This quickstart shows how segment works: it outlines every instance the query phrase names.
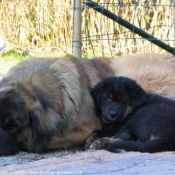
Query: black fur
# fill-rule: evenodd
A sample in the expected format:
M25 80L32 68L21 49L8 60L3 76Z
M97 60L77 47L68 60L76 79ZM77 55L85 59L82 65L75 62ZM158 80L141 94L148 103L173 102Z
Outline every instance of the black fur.
M1 138L0 143L0 155L10 155L18 153L20 151L21 147L20 143L11 135L9 133L2 129L0 129L0 140Z
M3 155L3 156L8 155L15 154L21 150L23 150L23 144L22 144L19 142L17 137L20 132L25 128L25 125L20 122L26 120L27 115L27 111L25 109L25 104L23 100L21 98L17 97L15 93L11 91L7 91L9 92L4 92L4 93L0 95L0 112L1 110L0 117L0 156ZM16 103L12 103L12 98L13 98ZM13 116L11 119L10 116ZM8 107L8 108L6 107L7 105Z
M96 105L98 114L102 119L105 125L109 125L113 124L113 130L116 129L116 133L114 137L110 138L104 138L100 139L93 143L91 147L95 146L96 148L101 147L112 152L120 152L121 150L132 151L148 152L173 151L175 150L175 101L157 95L151 94L147 94L135 81L125 77L110 77L104 79L93 88L92 93L93 98ZM118 129L117 125L121 125Z

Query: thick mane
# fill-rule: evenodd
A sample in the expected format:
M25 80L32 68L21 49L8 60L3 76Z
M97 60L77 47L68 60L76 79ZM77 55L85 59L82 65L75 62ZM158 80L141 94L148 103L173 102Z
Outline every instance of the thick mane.
M12 86L19 97L25 102L26 110L31 120L27 127L27 132L23 130L18 138L24 142L24 135L26 137L32 133L32 136L26 145L26 150L36 150L37 152L41 151L47 147L52 148L57 148L67 146L71 146L79 144L85 141L86 137L96 130L100 129L100 122L95 113L94 104L90 92L91 87L95 85L102 77L99 76L99 69L95 68L91 61L87 59L77 58L71 56L67 56L63 58L32 58L24 60L9 70L7 74L1 82L1 86L0 90L3 91L7 87ZM77 138L72 137L71 134L76 136L78 134ZM11 98L13 103L15 103L14 98ZM11 113L8 117L14 117Z

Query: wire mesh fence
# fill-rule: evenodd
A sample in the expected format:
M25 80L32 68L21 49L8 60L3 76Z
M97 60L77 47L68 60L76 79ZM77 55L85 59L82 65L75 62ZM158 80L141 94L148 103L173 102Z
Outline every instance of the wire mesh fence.
M39 53L46 52L58 52L62 54L72 53L73 27L74 23L73 14L75 0L59 0L61 1L53 0L22 0L18 1L12 0L4 0L0 2L0 32L6 40L6 49L12 49L16 47L25 51L26 50ZM81 31L82 39L78 42L82 43L82 56L86 56L91 57L104 55L113 57L118 55L139 52L167 52L143 38L122 26L85 5L88 0L81 0L82 2L81 12L82 22L82 27ZM174 38L174 20L175 22L174 8L175 0L92 0L101 6L139 28L172 47L175 45Z
M90 8L83 3L88 1L83 1L82 22L82 54L91 57L104 55L114 57L120 55L133 53L144 52L159 52L163 53L167 51L165 51L159 47L153 44L144 38L122 26L118 24L110 19ZM93 0L101 6L137 27L165 43L171 47L174 47L174 19L175 21L174 12L174 2L170 0Z

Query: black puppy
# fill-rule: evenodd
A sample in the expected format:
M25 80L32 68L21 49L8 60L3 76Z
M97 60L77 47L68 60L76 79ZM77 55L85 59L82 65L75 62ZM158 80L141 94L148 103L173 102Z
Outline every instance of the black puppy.
M92 97L93 97L98 115L101 116L103 123L108 123L104 125L119 124L120 128L116 127L116 134L111 138L107 137L100 139L96 140L90 147L96 149L103 148L112 152L121 152L121 150L131 151L150 152L150 153L164 151L171 151L175 150L175 101L157 95L151 94L147 94L135 81L125 77L109 77L104 79L95 86L92 91Z

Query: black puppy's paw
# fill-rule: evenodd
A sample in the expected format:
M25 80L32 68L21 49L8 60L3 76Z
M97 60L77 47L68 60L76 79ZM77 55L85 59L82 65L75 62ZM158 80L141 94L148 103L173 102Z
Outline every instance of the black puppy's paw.
M102 149L105 148L110 141L110 138L106 137L99 139L94 142L90 145L89 149L96 150Z

